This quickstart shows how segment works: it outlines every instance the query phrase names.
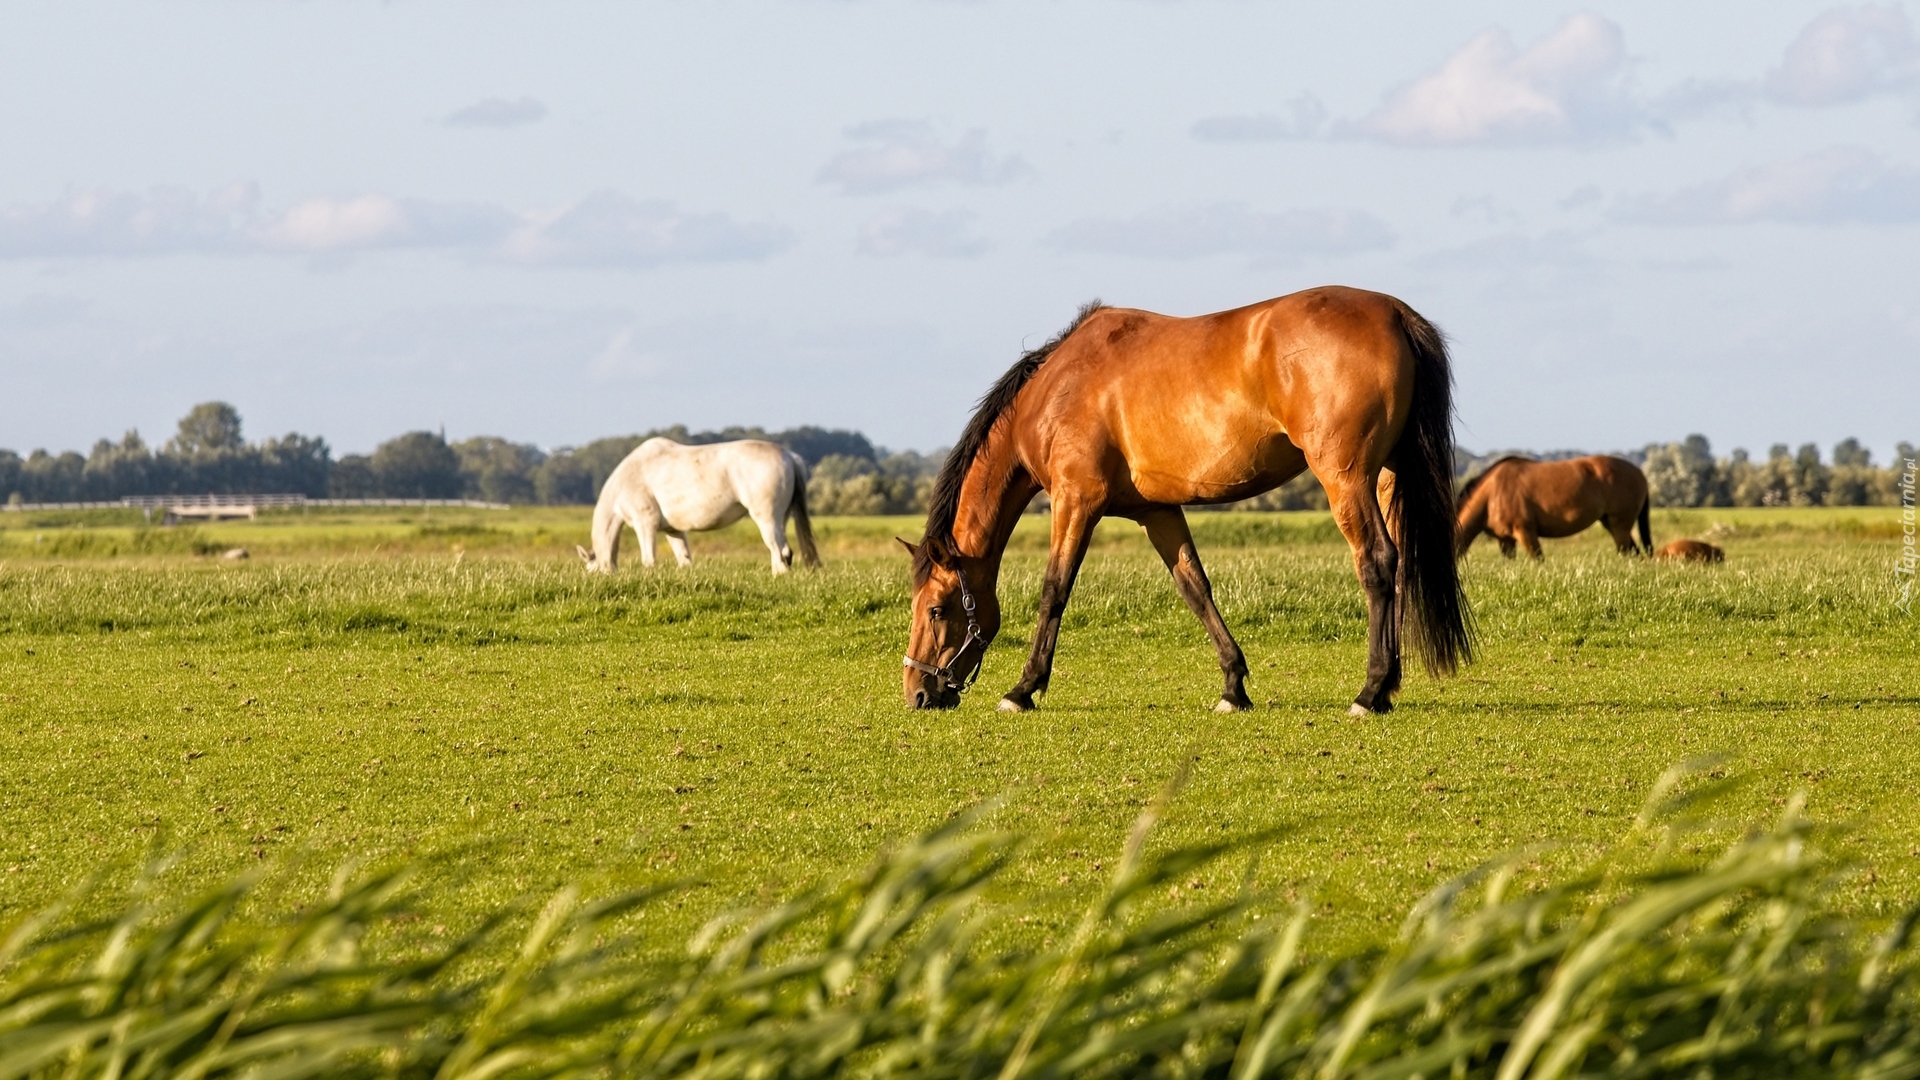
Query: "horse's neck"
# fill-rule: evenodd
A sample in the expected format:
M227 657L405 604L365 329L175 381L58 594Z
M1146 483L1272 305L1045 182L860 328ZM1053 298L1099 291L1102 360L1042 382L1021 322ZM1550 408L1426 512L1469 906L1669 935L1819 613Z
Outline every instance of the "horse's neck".
M954 538L960 553L985 560L993 569L995 576L1002 556L1019 517L1038 488L1017 458L1008 425L1001 425L989 438L967 473L955 517Z

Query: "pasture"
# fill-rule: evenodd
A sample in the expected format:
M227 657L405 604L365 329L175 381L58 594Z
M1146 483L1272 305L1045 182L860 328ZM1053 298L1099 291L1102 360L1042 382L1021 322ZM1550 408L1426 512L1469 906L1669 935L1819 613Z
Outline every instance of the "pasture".
M271 514L253 522L149 530L136 515L0 516L0 926L101 872L121 882L151 844L182 852L181 877L206 884L267 860L292 865L287 888L317 887L344 860L455 853L436 865L423 933L468 925L507 899L575 880L596 888L689 875L703 883L667 910L664 943L723 907L771 899L999 795L998 822L1033 836L1033 850L997 886L1032 933L1052 937L1102 879L1140 807L1176 773L1189 775L1157 842L1172 844L1280 829L1256 865L1220 863L1169 890L1169 902L1229 894L1246 874L1281 896L1311 896L1326 940L1357 944L1388 936L1417 895L1490 855L1536 844L1538 867L1562 867L1622 833L1660 771L1686 757L1719 752L1740 787L1729 817L1759 821L1803 789L1816 819L1849 825L1847 907L1875 918L1920 897L1919 696L1910 619L1893 606L1894 510L1656 511L1654 538L1707 537L1728 550L1725 566L1662 565L1617 556L1601 531L1549 544L1540 566L1478 545L1464 564L1481 659L1449 682L1412 674L1393 714L1354 721L1343 714L1363 675L1365 614L1346 550L1324 514L1192 514L1224 616L1249 655L1254 712L1219 717L1214 653L1135 526L1105 522L1067 613L1053 688L1037 713L1008 716L992 708L1025 656L1047 519L1023 522L1003 579L1009 620L978 686L955 712L913 713L899 701L907 581L892 535L918 536L913 519L843 518L816 522L827 569L774 579L748 525L693 537L694 568L587 576L572 549L587 534L587 508L525 510ZM208 555L246 546L245 562Z

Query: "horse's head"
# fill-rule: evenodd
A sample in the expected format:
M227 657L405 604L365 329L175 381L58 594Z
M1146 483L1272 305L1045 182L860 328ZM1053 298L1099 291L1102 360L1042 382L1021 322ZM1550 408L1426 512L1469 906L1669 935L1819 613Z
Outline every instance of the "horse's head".
M927 538L918 546L899 540L912 558L914 587L911 605L912 621L910 639L903 667L903 691L906 704L912 708L951 708L958 705L961 693L978 673L988 644L998 632L1000 617L995 584L981 560L960 555L938 538Z
M576 551L583 561L584 567L587 572L612 573L612 561L600 559L598 552L589 550L582 546L576 544Z

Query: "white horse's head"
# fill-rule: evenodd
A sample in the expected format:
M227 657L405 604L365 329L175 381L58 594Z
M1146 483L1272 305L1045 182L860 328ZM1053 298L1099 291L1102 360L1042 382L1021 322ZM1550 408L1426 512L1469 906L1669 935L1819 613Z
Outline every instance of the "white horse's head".
M599 559L597 551L590 551L581 545L576 545L576 551L582 560L586 571L590 573L598 572L603 573L611 573L612 569L611 561Z

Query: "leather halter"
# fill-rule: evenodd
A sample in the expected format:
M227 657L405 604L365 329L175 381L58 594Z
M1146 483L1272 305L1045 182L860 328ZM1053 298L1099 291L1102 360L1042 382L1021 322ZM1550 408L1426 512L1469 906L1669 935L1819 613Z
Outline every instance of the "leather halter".
M967 623L966 636L948 663L937 667L909 656L903 657L903 666L931 676L938 681L940 689L950 689L963 694L978 677L983 663L977 664L964 680L954 678L953 669L976 643L984 644L986 639L976 619L976 603L965 579L964 572L956 567L955 572L958 582Z

